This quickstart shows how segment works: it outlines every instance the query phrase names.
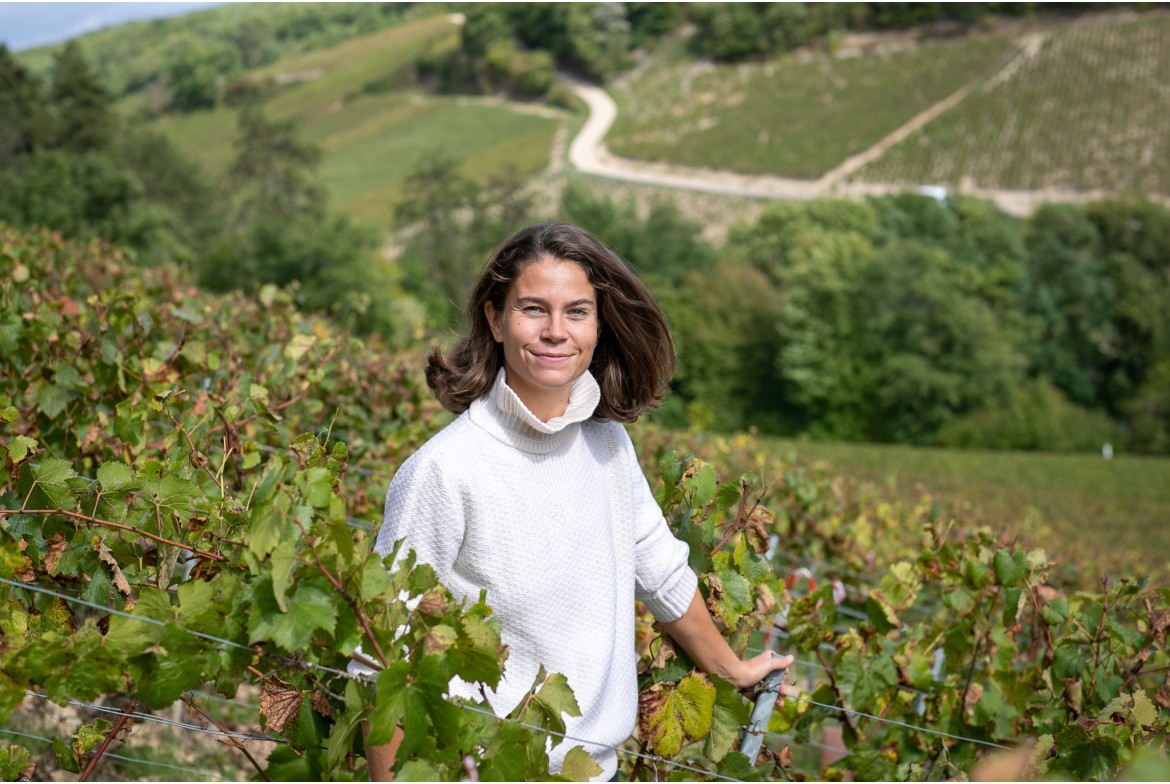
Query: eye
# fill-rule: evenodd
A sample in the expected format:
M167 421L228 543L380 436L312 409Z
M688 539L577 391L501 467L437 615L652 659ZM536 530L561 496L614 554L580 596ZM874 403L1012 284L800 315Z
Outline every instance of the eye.
M569 311L570 316L577 318L587 318L590 314L588 310L584 308L574 308Z

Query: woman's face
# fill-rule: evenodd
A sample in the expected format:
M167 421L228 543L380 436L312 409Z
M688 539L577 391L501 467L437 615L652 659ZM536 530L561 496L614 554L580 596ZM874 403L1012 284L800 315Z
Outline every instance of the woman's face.
M544 422L565 413L571 384L588 369L598 340L599 328L597 295L583 268L574 262L545 257L523 267L511 286L502 310L497 311L490 302L485 304L485 312L495 340L504 347L506 382L532 412Z

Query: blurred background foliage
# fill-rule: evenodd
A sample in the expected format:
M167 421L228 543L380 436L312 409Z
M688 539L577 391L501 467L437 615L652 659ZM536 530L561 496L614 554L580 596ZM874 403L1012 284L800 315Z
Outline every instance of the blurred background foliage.
M586 226L624 255L649 281L672 318L681 360L673 394L655 418L671 426L836 440L1034 450L1096 450L1106 441L1139 452L1170 453L1170 210L1140 195L1117 196L1082 205L1048 204L1023 220L971 196L938 199L912 194L767 205L716 242L670 198L640 204L573 179L550 191L510 166L473 174L441 144L420 153L391 206L391 226L355 218L332 205L319 169L333 151L306 139L302 119L271 112L269 99L280 87L253 74L274 61L446 11L442 6L343 4L220 7L184 17L131 24L18 55L0 48L0 106L7 121L0 133L0 219L20 227L40 225L125 246L139 264L179 263L208 289L254 291L264 284L293 285L303 308L327 312L360 333L378 333L400 348L443 339L460 323L459 307L482 262L504 235L534 220L562 219ZM490 94L572 105L553 80L557 69L605 82L633 64L641 49L686 27L692 55L722 61L764 57L826 39L832 31L900 29L931 24L956 34L991 16L1034 14L1030 4L543 4L461 4L462 24L426 41L407 73L394 72L415 90ZM218 106L231 127L232 155L222 174L193 161L144 117L202 111Z

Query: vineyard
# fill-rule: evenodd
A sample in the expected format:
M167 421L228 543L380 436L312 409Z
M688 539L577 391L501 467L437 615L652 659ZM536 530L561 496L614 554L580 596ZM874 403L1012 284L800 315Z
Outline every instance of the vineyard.
M401 197L405 181L424 154L440 149L460 159L463 173L481 180L507 166L526 174L545 169L558 123L555 110L526 114L502 105L428 93L415 82L413 61L427 48L457 37L457 30L444 15L433 14L321 50L282 59L248 74L244 81L272 93L265 106L275 119L296 118L306 139L323 150L322 181L339 207L354 217L383 224L389 220L389 208ZM202 163L216 177L230 168L236 129L234 108L222 107L177 115L165 115L153 123L183 151ZM128 99L120 108L129 115L140 109L140 99Z
M1011 39L1005 36L981 36L849 56L832 56L820 52L766 63L724 64L697 63L681 56L681 51L660 53L647 67L630 75L620 94L625 102L607 142L612 151L626 157L725 169L746 173L815 179L850 156L861 152L926 108L950 95L978 73L988 73L1011 52Z
M925 110L964 89L970 90L953 106L849 176L853 184L880 183L893 187L935 184L963 188L1161 194L1170 193L1165 117L1170 110L1165 84L1170 76L1170 60L1164 43L1170 28L1170 14L1155 10L1137 15L1114 14L1077 20L1039 19L1025 25L1005 24L951 38L892 36L852 41L846 38L758 62L727 64L693 61L679 40L663 46L615 87L622 111L606 143L614 153L634 159L814 180L872 146Z
M0 722L0 772L6 777L140 778L147 775L304 780L364 779L364 742L384 743L397 723L406 733L394 767L399 780L548 780L547 743L567 743L564 717L578 713L571 682L547 672L509 717L444 695L451 677L494 685L508 665L487 597L462 607L409 554L394 573L368 550L392 469L448 420L419 381L418 358L397 355L294 308L295 291L264 287L256 296L204 294L173 267L137 269L117 248L0 227ZM728 683L698 673L640 607L636 610L641 667L638 731L621 751L620 777L631 780L696 779L958 779L992 767L1011 778L1165 777L1170 705L1170 589L1118 577L1069 586L1046 552L956 522L926 493L910 501L776 457L747 436L702 440L640 424L633 433L651 483L675 534L688 543L703 594L733 648L742 654L770 643L796 656L785 703L774 712L759 761L748 760L735 746L751 704ZM584 780L599 769L581 749L570 750L561 777ZM359 643L378 675L367 680L346 674ZM198 735L217 751L162 759ZM828 769L818 766L820 745L840 756Z
M1170 15L1162 13L1106 23L1072 26L1034 34L1038 48L1005 78L993 80L855 175L858 180L898 183L936 183L1029 190L1044 190L1170 193L1170 161L1165 122L1170 103L1165 87L1170 77L1170 54L1164 44L1170 34Z

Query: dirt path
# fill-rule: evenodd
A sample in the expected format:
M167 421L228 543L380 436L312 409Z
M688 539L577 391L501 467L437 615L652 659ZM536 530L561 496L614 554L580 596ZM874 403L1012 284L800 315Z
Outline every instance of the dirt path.
M1024 61L1037 55L1043 44L1042 36L1028 35L1018 40L1016 52L992 75L973 81L923 111L867 149L849 158L817 180L790 179L766 175L746 175L724 170L690 167L632 160L613 155L604 145L604 139L617 117L617 105L603 89L560 73L557 79L584 101L589 110L588 120L570 144L568 162L580 172L610 179L655 186L743 197L782 200L808 200L824 196L859 197L917 189L917 184L846 182L848 177L901 141L959 103L981 85L993 85L1010 78ZM1103 191L1070 192L1053 190L1021 191L963 187L963 193L991 200L1010 215L1026 216L1044 202L1086 202L1112 195Z

